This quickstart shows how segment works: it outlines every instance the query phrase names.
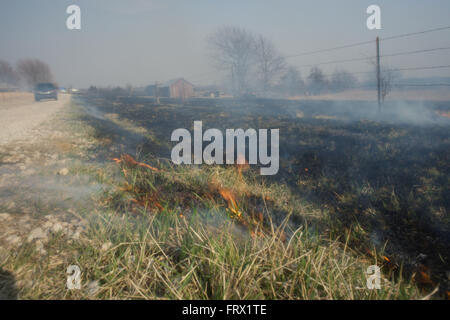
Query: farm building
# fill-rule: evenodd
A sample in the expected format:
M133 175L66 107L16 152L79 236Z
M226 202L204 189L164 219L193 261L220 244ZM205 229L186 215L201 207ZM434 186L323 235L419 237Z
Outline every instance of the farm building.
M194 92L194 86L189 82L182 78L178 78L180 79L175 79L162 84L158 84L158 96L161 97L175 98L182 99L186 99L192 97ZM150 96L156 96L156 85L151 85L146 88L146 94Z

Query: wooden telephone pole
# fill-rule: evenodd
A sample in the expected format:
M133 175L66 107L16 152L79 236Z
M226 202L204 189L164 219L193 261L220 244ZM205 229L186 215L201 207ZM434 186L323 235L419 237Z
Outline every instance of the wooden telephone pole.
M381 89L381 76L380 57L380 52L379 37L377 37L376 40L376 58L377 78L377 82L378 102L378 109L380 113L381 111L381 96L382 98Z

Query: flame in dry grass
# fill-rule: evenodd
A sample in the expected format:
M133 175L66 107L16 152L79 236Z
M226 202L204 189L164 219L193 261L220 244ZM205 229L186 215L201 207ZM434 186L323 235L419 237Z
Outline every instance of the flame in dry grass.
M216 186L218 192L227 203L227 211L231 219L236 220L239 224L243 226L248 230L251 237L253 238L260 237L264 237L266 231L263 226L263 215L261 212L252 214L247 214L245 215L240 207L239 203L236 199L235 193L231 190L220 186Z
M204 195L214 197L213 195L219 193L227 204L227 211L232 219L236 220L243 226L247 227L252 237L263 236L264 233L261 227L263 223L263 213L256 213L247 217L243 213L238 201L236 200L235 191L248 196L248 189L242 175L243 172L249 169L249 165L245 158L239 157L236 166L238 175L238 179L233 190L228 188L223 187L221 182L214 176L209 183L210 192ZM127 192L137 195L146 194L142 196L136 196L129 201L134 204L146 208L156 208L160 210L164 209L158 199L158 191L152 192L141 192L132 185L127 182L125 182L121 190ZM149 169L155 172L162 172L157 168L153 167L145 163L136 161L133 157L128 154L124 154L117 158L111 159L117 164L122 165L122 171L127 178L128 174L128 169L134 167L141 167Z
M123 154L120 158L113 158L112 160L118 164L122 163L123 164L130 167L135 167L137 166L147 168L158 173L159 169L151 166L142 162L139 162L134 159L131 155L127 154Z
M149 169L155 172L159 172L160 170L145 163L136 161L131 155L127 154L123 154L118 158L111 159L117 164L122 164L122 171L126 179L128 175L127 167L141 167ZM164 209L158 200L157 192L148 193L146 192L144 196L130 199L130 202L136 205L146 208L156 208L160 210L160 211ZM139 190L136 190L136 187L130 184L126 181L121 189L123 191L132 193L136 194L140 194ZM132 207L132 211L136 210Z
M419 281L424 284L433 284L433 283L429 275L430 274L428 274L423 271L422 272L421 270L420 275Z
M209 184L209 189L211 193L211 199L213 195L219 193L222 198L226 201L227 205L226 211L227 211L230 217L246 228L249 232L251 237L263 237L269 231L264 229L263 224L264 217L262 213L251 208L247 208L248 212L244 212L239 200L238 199L237 194L241 195L244 199L252 195L251 194L249 187L243 178L242 172L249 169L249 163L241 158L241 164L236 164L235 166L237 175L237 179L233 184L233 188L225 188L216 175L212 177ZM270 199L267 195L264 197L264 201Z
M212 177L212 178L209 184L209 188L212 193L218 192L227 203L227 210L230 215L230 217L235 219L244 224L244 219L235 196L235 192L228 188L223 187L222 183L216 177ZM244 181L241 173L245 168L245 164L236 166L238 173L238 180L240 185Z
M224 200L226 200L228 205L227 210L230 214L231 218L236 220L242 225L246 227L249 231L252 238L260 237L264 237L264 231L262 227L263 217L262 213L257 214L255 219L253 220L248 217L245 217L240 209L235 197L232 191L228 189L222 188L217 189Z
M228 210L232 217L242 222L243 220L243 216L241 211L240 211L235 198L231 190L230 190L223 188L219 188L218 190L221 196L227 201L228 205Z
M384 255L381 255L382 263L382 265L387 267L392 270L398 269L398 265L393 261L391 259ZM365 250L368 255L374 258L377 258L377 253L367 248Z
M147 208L157 208L161 211L164 209L162 205L160 204L155 195L148 195L144 197L138 200L139 199L131 199L130 201L142 207Z
M419 267L419 271L416 275L415 273L414 279L417 280L415 281L422 285L430 285L434 286L435 284L433 280L431 278L431 274L430 270L427 266L421 265Z

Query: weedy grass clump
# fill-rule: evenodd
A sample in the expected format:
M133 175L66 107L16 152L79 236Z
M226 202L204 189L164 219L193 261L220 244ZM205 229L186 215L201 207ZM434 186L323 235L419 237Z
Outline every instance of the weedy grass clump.
M412 299L421 297L419 290L412 284L398 277L382 275L382 290L369 290L366 286L366 268L377 261L362 259L340 242L324 238L311 231L305 226L290 231L286 223L253 237L235 222L229 220L224 211L194 212L189 218L169 210L163 210L157 214L134 216L125 214L121 216L113 212L89 214L88 236L70 244L57 235L46 245L47 255L38 255L31 245L23 247L2 263L2 267L13 271L18 279L21 299L226 299ZM82 286L80 290L66 290L66 270L69 265L80 265ZM282 236L289 232L289 237Z

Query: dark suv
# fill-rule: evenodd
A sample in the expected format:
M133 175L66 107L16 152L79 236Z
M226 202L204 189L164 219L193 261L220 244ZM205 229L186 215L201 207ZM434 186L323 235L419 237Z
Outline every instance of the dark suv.
M41 83L36 86L34 91L35 99L36 101L40 101L42 99L51 99L58 100L58 96L56 87L51 83Z

